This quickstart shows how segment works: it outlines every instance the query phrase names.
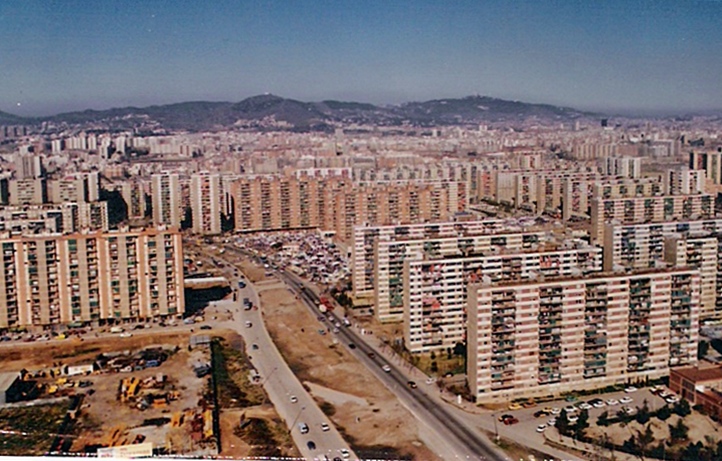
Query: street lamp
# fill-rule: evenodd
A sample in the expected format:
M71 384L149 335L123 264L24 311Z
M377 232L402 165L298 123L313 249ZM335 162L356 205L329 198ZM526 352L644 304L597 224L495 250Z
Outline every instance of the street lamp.
M293 422L290 427L289 432L289 433L292 432L293 428L298 420L301 414L305 409L305 406L302 406L299 411Z
M498 444L499 441L499 436L497 424L497 419L494 413L491 414L493 415L491 415L493 419L495 432L495 439Z

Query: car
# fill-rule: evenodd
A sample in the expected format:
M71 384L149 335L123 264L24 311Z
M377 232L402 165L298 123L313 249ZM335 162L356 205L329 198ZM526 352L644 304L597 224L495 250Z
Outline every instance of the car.
M311 450L315 450L316 448L316 444L312 441L308 441L307 444L308 449Z
M309 432L309 428L307 424L303 422L302 422L298 424L299 430L301 434L305 434Z
M633 407L624 407L623 409L626 414L628 415L632 415L636 413L637 411L637 409Z
M589 403L591 403L594 408L602 408L606 406L605 402L603 400L599 399L594 399L589 401Z
M252 349L254 350L258 350L259 348L259 346L258 345L254 343L253 345L252 343Z
M510 414L502 414L502 415L498 417L498 421L502 422L506 419L511 418L515 417L514 416Z
M617 399L611 398L605 401L606 405L611 406L615 406L619 404L620 403Z
M209 325L201 325L200 328L200 330L210 330L213 328Z
M323 336L326 335L326 330L322 329L320 329L319 328L318 333Z
M343 448L341 449L340 450L341 454L344 459L348 459L350 456L349 450Z
M518 423L519 421L517 418L513 417L505 419L504 418L503 423L506 425L513 425Z
M391 367L388 365L386 364L382 366L382 370L387 373L389 373L391 371Z
M368 355L368 357L372 359L375 358L376 355L374 354L376 353L370 352L366 355Z
M570 423L575 423L579 419L578 415L569 415L568 418L567 418Z
M551 408L553 407L546 406L541 410L548 414L551 414L553 409Z
M321 423L321 427L322 431L326 432L330 430L330 426L327 423L323 422L325 423Z
M522 403L522 406L525 408L531 408L536 406L537 405L534 399L529 399Z
M513 403L509 404L508 409L513 411L522 409L523 408L521 404L515 402L511 402Z
M247 328L251 328L252 326L252 322L248 321L245 322L245 327Z
M557 415L561 414L561 409L558 407L553 407L550 413L553 415Z
M411 389L415 389L417 388L417 384L413 381L408 381L407 383L408 387L413 388Z
M586 402L581 402L583 403L578 404L579 409L584 410L590 410L592 407L592 405Z
M132 333L126 332L124 332L119 335L119 336L123 338L128 338L133 336Z
M672 404L679 402L679 398L675 395L671 395L667 397L666 396L665 400L667 403Z
M132 328L135 330L143 329L147 327L143 324L137 324Z
M633 393L637 391L638 389L634 386L630 386L624 389L625 394L626 393Z
M620 399L619 398L619 403L625 405L630 403L634 401L633 400L632 398L628 396L625 396Z
M566 414L574 413L577 411L577 407L573 405L569 405L564 408L564 410L568 413Z
M543 416L546 416L547 414L545 411L541 410L537 411L532 415L536 418L539 418Z
M554 427L556 424L556 418L552 418L547 421L547 426L550 427Z
M349 343L348 346L351 349L355 349L356 347L357 346L353 343Z
M430 377L426 379L426 384L430 385L436 383L436 378L434 377Z
M544 432L547 426L545 425L547 424L541 424L537 426L536 430L539 434L540 433Z
M295 395L291 395L290 398L291 403L297 403L298 401L297 397Z

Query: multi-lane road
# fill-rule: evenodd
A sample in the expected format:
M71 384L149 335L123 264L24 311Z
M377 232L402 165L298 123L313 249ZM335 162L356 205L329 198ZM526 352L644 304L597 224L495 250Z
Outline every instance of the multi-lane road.
M349 348L350 352L370 369L400 400L428 430L433 431L431 447L444 459L468 459L501 460L508 459L498 452L493 444L481 434L472 430L435 399L430 398L422 388L411 389L408 385L408 379L394 364L377 354L371 354L375 351L351 328L341 328L335 334L348 345L353 343L355 348ZM305 303L315 315L325 315L335 324L341 324L342 319L338 319L331 311L323 314L316 308L321 300L293 274L286 272L276 273Z

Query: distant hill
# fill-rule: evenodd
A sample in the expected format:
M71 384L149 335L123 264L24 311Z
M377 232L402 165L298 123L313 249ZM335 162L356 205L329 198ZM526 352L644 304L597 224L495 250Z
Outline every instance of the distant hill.
M304 102L268 94L248 98L236 103L201 101L152 106L142 108L132 107L64 113L48 117L27 119L0 112L0 124L48 122L58 125L94 125L98 129L125 129L136 128L198 131L220 129L237 126L274 129L278 128L304 130L330 130L334 127L353 123L362 125L393 126L407 125L424 127L440 125L471 125L500 122L511 123L524 121L534 118L544 121L567 121L594 115L569 108L504 100L483 96L473 96L457 99L442 99L383 107L365 103L328 100L319 102Z
M0 125L18 125L27 123L31 119L27 119L15 115L0 111Z

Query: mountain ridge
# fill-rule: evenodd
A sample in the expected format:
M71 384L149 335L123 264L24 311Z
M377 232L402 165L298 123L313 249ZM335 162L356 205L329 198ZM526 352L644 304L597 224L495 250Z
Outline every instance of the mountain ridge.
M330 130L335 127L353 124L364 125L397 126L407 125L425 127L441 125L474 125L486 123L504 123L511 124L532 119L566 122L585 117L601 116L595 113L549 104L536 104L477 95L458 98L447 98L385 106L351 101L325 100L318 102L306 102L270 94L263 94L250 97L237 102L192 101L142 107L129 106L98 110L91 109L61 113L43 117L21 117L0 111L0 124L37 124L45 122L64 125L97 124L106 129L127 129L141 125L173 130L203 131L238 126L252 128L276 128L310 130Z

